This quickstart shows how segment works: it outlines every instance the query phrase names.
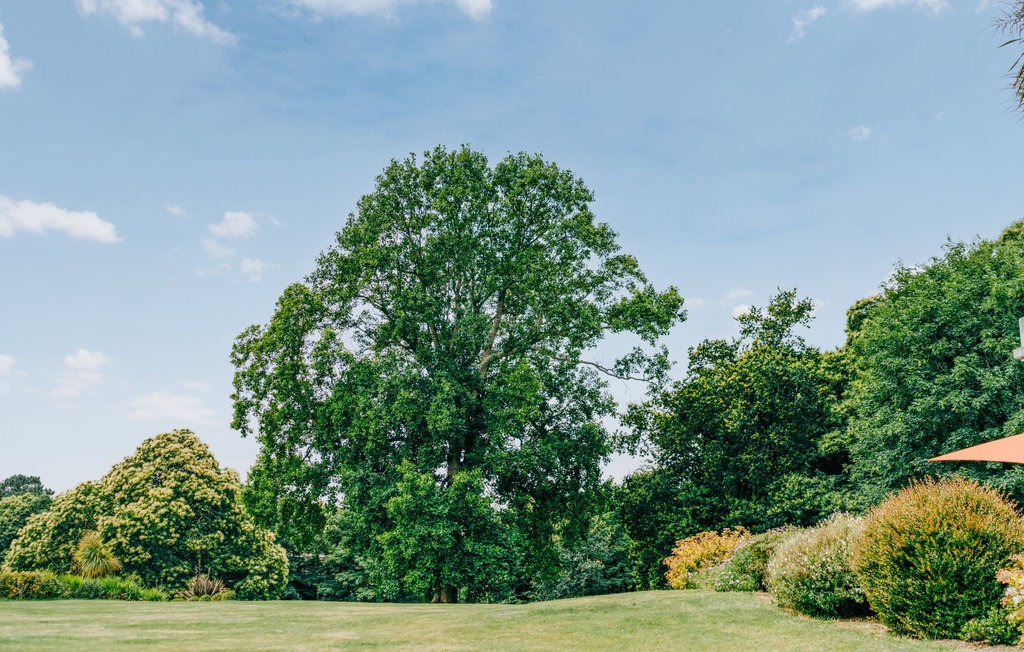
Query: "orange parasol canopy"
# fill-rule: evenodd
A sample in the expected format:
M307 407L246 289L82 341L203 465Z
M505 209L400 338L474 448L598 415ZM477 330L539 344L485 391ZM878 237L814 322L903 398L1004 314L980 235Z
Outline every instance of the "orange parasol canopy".
M966 448L929 459L928 462L957 461L982 461L1024 464L1024 433L1022 433Z

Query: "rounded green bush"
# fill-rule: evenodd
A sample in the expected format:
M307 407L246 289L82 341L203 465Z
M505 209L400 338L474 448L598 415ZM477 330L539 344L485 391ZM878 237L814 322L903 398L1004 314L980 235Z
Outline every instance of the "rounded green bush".
M714 589L721 592L730 591L767 591L766 583L767 567L770 558L778 546L795 533L798 529L786 527L771 530L754 536L741 546L726 563L721 572L715 580Z
M851 567L852 547L860 525L860 520L846 514L837 514L817 526L794 533L778 546L767 565L767 586L779 605L811 616L829 618L847 617L865 614L869 611L864 593Z
M882 622L897 634L928 638L957 638L967 622L983 617L999 604L1003 592L995 573L1009 562L1010 556L1024 551L1024 523L1015 510L1015 505L994 490L959 477L938 482L931 480L913 483L874 508L866 515L854 548L854 567L872 608Z

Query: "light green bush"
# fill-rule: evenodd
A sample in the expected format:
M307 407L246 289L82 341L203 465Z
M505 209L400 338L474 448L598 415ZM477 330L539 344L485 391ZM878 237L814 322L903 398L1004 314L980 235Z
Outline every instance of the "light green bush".
M815 527L796 532L777 547L767 566L767 586L779 605L814 617L834 618L860 615L868 612L867 600L851 566L853 540L859 529L860 520L845 514L837 514Z
M65 587L51 571L24 571L22 572L0 572L0 599L50 599L61 598L65 596Z
M796 528L778 528L752 537L738 549L726 563L715 581L714 587L716 591L767 591L766 579L768 562L777 547L796 532Z
M1024 552L1024 525L1013 504L996 491L960 477L937 481L914 482L867 513L854 549L854 567L871 605L881 621L896 633L925 638L955 638L961 636L964 626L973 619L984 618L999 604L1003 591L996 572L1007 566L1012 555Z

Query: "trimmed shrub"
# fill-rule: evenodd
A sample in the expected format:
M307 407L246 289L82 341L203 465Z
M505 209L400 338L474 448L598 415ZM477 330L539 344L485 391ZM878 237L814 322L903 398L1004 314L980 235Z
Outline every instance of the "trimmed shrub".
M98 578L89 578L76 575L61 575L56 578L64 586L64 593L61 597L72 599L96 599L138 601L164 601L168 597L161 589L145 588L137 578L129 576L125 577L118 577L110 576Z
M714 580L708 575L729 558L737 548L750 538L750 534L744 527L740 526L734 529L726 528L720 532L710 531L702 532L688 538L677 541L671 556L663 561L670 568L665 574L668 585L675 589L697 588Z
M897 634L928 638L953 638L961 636L964 626L973 619L984 618L999 604L1003 591L996 577L997 571L1007 566L1012 555L1024 552L1024 525L1013 504L995 490L961 478L951 478L939 482L928 480L913 483L868 512L854 547L854 567L871 606L882 622Z
M827 618L849 617L868 613L867 600L851 566L852 546L860 525L859 519L843 514L837 514L817 526L794 533L778 546L767 565L767 586L779 605L811 616Z
M65 588L54 573L47 571L23 571L19 572L0 572L0 599L50 599L65 597Z
M715 579L714 590L719 591L766 591L767 566L770 558L778 546L799 530L792 528L779 528L754 536L739 548L725 564L720 575Z

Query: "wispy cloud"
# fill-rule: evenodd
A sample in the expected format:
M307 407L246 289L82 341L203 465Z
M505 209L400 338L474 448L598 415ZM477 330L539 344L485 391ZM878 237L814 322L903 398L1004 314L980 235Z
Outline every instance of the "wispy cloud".
M370 15L393 16L397 7L401 5L418 3L424 0L291 0L292 5L306 9L318 16L335 16L352 15L359 16ZM493 0L445 0L449 3L456 5L461 11L474 20L485 20L490 14L493 7Z
M826 14L827 12L826 8L817 5L809 9L798 12L792 16L792 29L787 42L794 42L803 38L806 34L806 29Z
M201 241L204 251L212 258L228 258L232 257L236 254L236 250L220 243L216 240L204 238Z
M855 143L864 142L871 138L872 134L872 129L866 126L861 125L853 128L848 131L847 134L850 140Z
M255 220L250 213L238 211L227 211L220 222L210 224L208 228L211 233L218 237L231 238L243 238L252 236L258 228Z
M13 380L17 377L23 376L24 372L18 369L16 361L14 357L6 354L0 354L0 396L8 396L11 392Z
M93 240L108 243L117 242L121 240L117 235L115 226L111 223L100 219L95 212L87 211L81 212L71 211L58 207L51 203L38 203L26 200L16 201L0 194L0 238L9 238L19 231L23 231L41 234L47 231L60 231L73 238Z
M904 6L909 6L933 12L938 13L947 8L949 3L944 0L851 0L849 4L859 11L869 12L881 9L889 9Z
M214 416L214 412L205 406L202 400L192 396L175 394L165 391L156 391L136 397L130 403L127 418L133 420L172 420L181 422L200 421Z
M94 389L102 384L106 379L103 370L111 362L110 358L100 351L91 351L84 349L80 349L75 352L65 356L63 368L57 380L57 384L51 395L56 398L69 399L77 398L84 392Z
M749 289L739 288L730 290L725 296L725 299L730 301L750 297L754 295L753 291Z
M234 35L205 20L203 5L197 0L77 0L78 9L83 16L98 14L112 15L136 37L144 36L142 25L148 23L168 23L194 36L223 44L231 44L236 40Z
M165 206L165 210L169 213L173 215L181 217L185 215L185 210L176 204L170 203Z
M702 298L696 297L687 297L685 300L687 307L697 308L705 306L707 304L707 300Z
M276 267L275 265L270 265L261 260L247 257L242 259L240 266L241 273L247 276L250 281L254 283L261 283L264 271Z
M19 87L22 81L22 73L31 68L31 62L26 59L13 59L9 50L9 45L3 35L3 25L0 23L0 90L7 89L11 89Z

